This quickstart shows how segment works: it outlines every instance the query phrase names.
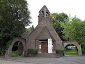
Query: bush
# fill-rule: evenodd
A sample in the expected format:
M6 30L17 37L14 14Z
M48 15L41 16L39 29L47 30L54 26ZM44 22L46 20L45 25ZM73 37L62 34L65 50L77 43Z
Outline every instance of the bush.
M0 56L4 56L5 54L5 48L6 47L2 46L0 48Z
M4 44L0 44L0 56L4 56L6 52L7 49L8 51L8 49L11 44L13 40L14 39L10 40L6 43ZM1 42L3 42L2 40Z
M28 54L30 54L34 55L38 54L38 50L36 49L28 49Z
M58 53L59 54L64 53L64 50L63 50L59 49L61 50L56 50L56 55Z
M12 54L13 57L21 56L22 54L22 52L18 50L17 51L13 51Z

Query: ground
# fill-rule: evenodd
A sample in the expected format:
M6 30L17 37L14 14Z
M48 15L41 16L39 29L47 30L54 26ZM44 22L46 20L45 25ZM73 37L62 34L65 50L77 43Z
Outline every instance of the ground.
M77 56L78 56L77 50L75 49L73 50L65 50L65 55Z
M66 57L54 58L46 58L32 57L16 57L4 58L0 58L0 64L85 64L85 56L64 56Z

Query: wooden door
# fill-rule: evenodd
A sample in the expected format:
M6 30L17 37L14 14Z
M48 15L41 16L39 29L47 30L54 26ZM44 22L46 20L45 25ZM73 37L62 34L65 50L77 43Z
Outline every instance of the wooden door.
M48 53L48 42L41 42L41 52L44 53Z

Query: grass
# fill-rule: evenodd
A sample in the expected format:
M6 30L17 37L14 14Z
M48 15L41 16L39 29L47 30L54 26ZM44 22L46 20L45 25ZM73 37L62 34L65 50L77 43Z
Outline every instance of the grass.
M22 55L17 51L13 51L12 54L13 57L17 57Z
M78 56L77 50L65 50L65 55L77 56Z

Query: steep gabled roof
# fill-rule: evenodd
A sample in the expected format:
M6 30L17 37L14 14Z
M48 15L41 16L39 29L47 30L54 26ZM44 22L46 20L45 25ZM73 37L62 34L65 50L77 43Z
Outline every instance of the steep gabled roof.
M48 8L47 8L45 4L41 9L39 12L43 10L42 9L47 9L48 11L49 12Z
M50 38L52 38L53 42L54 40L54 39L50 32L49 31L46 26L45 26L36 38L36 40L44 40Z
M48 15L46 18L44 15L44 17L40 15L38 20L39 22L36 28L32 31L28 37L28 42L30 42L30 43L35 41L36 40L44 40L45 39L52 38L52 40L56 42L58 45L62 45L62 41L58 35L53 27L52 27L51 23L50 14L48 18ZM46 8L48 7L44 6L43 6L40 11L45 10L43 8L45 7ZM46 12L48 11L48 8L47 11L43 11Z

